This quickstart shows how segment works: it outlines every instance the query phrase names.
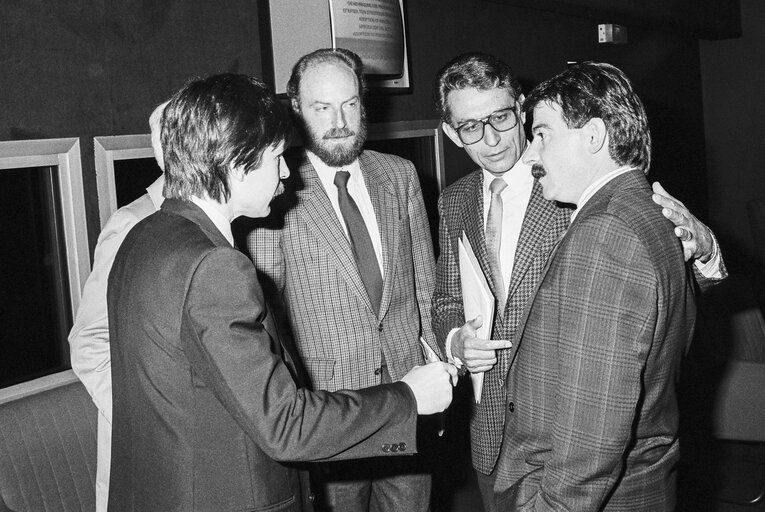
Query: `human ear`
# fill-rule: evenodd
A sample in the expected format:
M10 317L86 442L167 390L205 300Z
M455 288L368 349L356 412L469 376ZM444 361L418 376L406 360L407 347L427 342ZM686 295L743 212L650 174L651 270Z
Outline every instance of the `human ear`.
M464 145L461 140L460 140L456 130L452 126L445 122L442 122L442 128L444 132L452 141L455 144L459 147L464 147Z
M246 175L244 168L244 166L235 166L232 162L229 165L229 174L231 178L236 180L240 182L243 181Z
M594 154L600 152L605 146L607 149L608 133L604 121L600 118L595 117L589 120L584 126L587 146L590 152Z
M518 116L521 124L526 124L526 114L523 108L523 105L525 101L525 98L523 94L520 94L517 99L516 102Z

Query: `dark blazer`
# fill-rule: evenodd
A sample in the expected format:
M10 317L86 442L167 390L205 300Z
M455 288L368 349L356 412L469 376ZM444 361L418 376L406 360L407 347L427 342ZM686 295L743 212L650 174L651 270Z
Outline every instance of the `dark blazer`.
M435 277L433 247L418 177L412 163L397 156L365 150L358 159L379 227L383 254L384 282L379 314L375 314L355 262L350 244L317 173L306 156L297 170L304 186L297 193L297 204L287 212L281 229L257 228L248 235L248 244L255 266L282 294L299 353L314 388L328 390L357 389L381 383L381 354L383 354L392 380L397 381L415 366L423 364L420 336L437 351L431 324L430 305Z
M433 323L438 343L444 350L446 338L451 329L462 326L465 322L460 281L457 241L465 231L493 293L494 282L487 255L483 214L482 170L477 170L454 183L445 190L439 199L440 226L439 231L440 255L437 265L436 286L433 302ZM495 313L492 339L512 340L523 311L534 291L551 250L568 225L571 210L560 207L542 197L540 185L535 182L520 233L511 279L508 284L506 308ZM515 348L497 351L498 363L485 374L481 403L474 405L470 420L472 457L474 468L489 475L495 467L501 445L505 418L505 381Z
M253 265L245 255L233 249L200 208L189 202L167 199L161 210L135 226L122 245L109 278L108 301L114 398L112 458L109 510L203 511L300 510L297 471L276 461L339 459L415 452L416 404L409 388L401 382L358 392L325 393L297 389L281 359L282 348L268 333L270 321Z
M651 188L641 171L630 171L611 180L583 206L550 259L532 303L514 338L516 352L507 377L507 417L503 445L496 471L499 510L644 511L673 511L675 503L674 476L678 459L678 410L675 387L679 364L691 338L696 314L690 276L684 263L682 250L671 225L651 199Z

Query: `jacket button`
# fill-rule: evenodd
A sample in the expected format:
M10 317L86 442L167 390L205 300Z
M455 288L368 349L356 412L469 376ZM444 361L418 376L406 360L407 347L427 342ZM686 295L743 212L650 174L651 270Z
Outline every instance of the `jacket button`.
M390 444L386 443L382 445L382 451L386 453L390 452L390 448L391 448Z
M399 447L398 444L394 443L390 445L390 451L393 453L395 453L399 451Z
M378 326L378 331L381 332L383 331L383 323L380 323Z
M382 372L382 368L380 367L381 368L377 368L374 370L374 374L376 375L380 375Z
M402 452L406 451L406 443L402 442L400 444L399 442L398 449L401 453Z
M508 407L508 408L510 412L514 412L515 408L514 402L509 402Z

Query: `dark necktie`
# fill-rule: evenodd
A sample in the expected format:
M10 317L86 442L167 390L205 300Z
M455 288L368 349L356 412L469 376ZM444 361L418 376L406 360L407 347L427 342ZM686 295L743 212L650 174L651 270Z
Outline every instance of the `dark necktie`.
M378 314L382 296L383 282L380 270L371 239L363 218L355 202L348 192L347 183L350 177L350 173L346 171L336 171L334 182L338 190L338 203L348 231L351 246L359 272L373 307L375 314Z
M486 226L486 245L488 258L492 271L499 311L501 316L505 306L507 292L503 278L501 265L500 250L502 230L503 206L503 202L501 196L502 191L507 187L507 183L501 178L495 178L491 183L489 189L491 196Z

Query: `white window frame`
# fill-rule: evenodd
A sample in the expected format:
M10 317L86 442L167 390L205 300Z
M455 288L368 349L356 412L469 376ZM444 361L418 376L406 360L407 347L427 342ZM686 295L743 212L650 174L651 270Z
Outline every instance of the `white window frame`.
M65 247L69 287L69 295L72 318L75 317L80 302L82 289L90 272L90 259L87 235L87 226L82 178L82 171L79 138L63 138L19 141L0 141L0 170L48 167L57 167L57 172ZM0 391L0 404L42 390L40 386L51 388L77 379L71 369L45 377L5 388Z

